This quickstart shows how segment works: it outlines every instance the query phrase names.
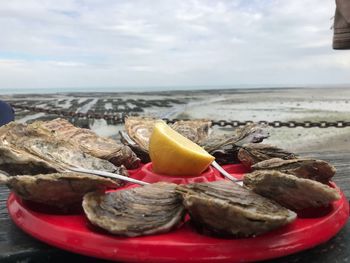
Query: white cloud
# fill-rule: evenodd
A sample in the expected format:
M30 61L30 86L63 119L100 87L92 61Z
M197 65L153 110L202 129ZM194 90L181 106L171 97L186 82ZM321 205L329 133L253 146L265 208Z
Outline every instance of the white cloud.
M248 0L219 1L203 0L155 1L151 0L139 1L85 0L75 1L63 0L59 5L53 0L31 0L25 1L14 0L0 2L0 90L11 88L118 86L224 85L251 84L259 85L278 84L284 85L305 84L333 84L350 82L349 68L350 53L345 51L335 51L331 49L332 33L330 29L335 6L333 1L305 0Z

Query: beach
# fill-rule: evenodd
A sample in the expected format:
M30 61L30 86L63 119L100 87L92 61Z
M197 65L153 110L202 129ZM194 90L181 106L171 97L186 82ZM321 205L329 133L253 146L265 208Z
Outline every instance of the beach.
M175 119L196 119L254 121L350 121L350 89L344 88L330 87L332 88L288 88L232 89L180 91L134 92L107 93L101 92L92 92L86 93L82 92L43 94L12 94L0 95L0 99L15 105L36 107L42 109L51 109L80 113L120 114L148 116L159 118ZM269 128L271 136L265 141L296 152L318 151L348 151L350 147L350 127L342 128L284 128ZM100 135L117 139L119 130L123 129L122 125L115 125L103 119L70 119L76 125L91 129ZM28 123L38 120L50 120L58 117L57 115L18 109L16 107L16 121L23 123ZM229 127L213 127L215 133L229 133L233 129Z

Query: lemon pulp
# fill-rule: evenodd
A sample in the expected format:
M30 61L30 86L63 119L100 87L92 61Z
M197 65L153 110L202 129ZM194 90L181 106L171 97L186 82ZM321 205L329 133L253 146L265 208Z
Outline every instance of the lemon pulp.
M149 152L154 172L169 175L186 175L193 176L201 174L211 163L215 158L204 150L204 149L190 140L180 134L171 128L164 122L159 121L155 124L149 143Z

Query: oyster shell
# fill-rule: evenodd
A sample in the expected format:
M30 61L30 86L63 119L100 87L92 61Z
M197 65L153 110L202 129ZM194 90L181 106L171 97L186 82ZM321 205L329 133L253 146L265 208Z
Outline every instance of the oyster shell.
M177 121L173 124L169 126L187 138L194 142L198 144L202 144L200 143L205 140L209 137L211 131L211 127L212 125L211 121L205 120L179 120L181 121Z
M138 144L141 148L148 150L149 144L149 139L152 133L154 125L157 121L161 121L160 119L141 117L127 117L125 120L125 127L126 131L130 138ZM208 137L210 132L211 122L207 120L180 120L169 126L187 138L191 140L196 143L199 143L204 140Z
M196 226L203 230L209 230L211 233L228 235L247 236L258 235L287 224L296 219L296 214L273 201L256 194L250 190L228 181L216 181L208 183L197 183L186 185L180 185L176 188L182 195L184 204Z
M12 175L22 175L20 174L33 175L43 173L63 172L72 167L80 167L88 169L101 170L109 172L115 172L120 174L127 175L127 170L123 167L117 167L108 161L94 157L81 151L81 149L72 143L59 139L50 133L38 132L38 129L34 129L30 126L13 122L5 126L0 128L0 169Z
M223 149L226 147L230 147L240 145L244 143L251 142L256 143L260 142L269 136L269 134L266 129L266 126L264 125L254 123L250 123L243 127L238 128L234 130L232 134L225 134L218 136L211 136L207 138L204 142L203 140L202 145L208 152L212 152L218 149Z
M328 183L334 175L336 171L335 167L331 165L325 161L321 160L307 159L299 159L285 160L278 158L273 158L268 160L262 161L253 165L252 168L255 170L275 170L279 171L283 173L292 174L300 178L305 178L321 182L322 183Z
M84 196L83 205L84 212L91 223L100 227L114 234L132 237L137 236L168 232L180 224L185 212L184 208L181 203L181 196L175 192L176 184L162 183L156 183L150 185L124 190L106 193L98 193L100 192L89 193Z
M128 146L117 143L115 140L98 136L90 130L76 127L66 120L59 118L47 122L37 121L29 125L29 129L37 129L37 132L47 133L56 136L60 140L66 140L78 146L83 152L98 158L107 160L117 166L123 165L129 169L134 169L139 167L140 163L139 159Z
M149 144L149 139L152 133L154 124L159 120L153 118L139 117L128 117L126 118L125 119L125 129L130 138L135 142L144 150L148 152Z
M137 155L143 163L149 162L150 158L148 153L149 143L149 139L152 133L154 124L161 119L150 118L144 117L127 117L125 120L125 127L126 133L120 132L122 142L130 147ZM185 121L178 121L171 125L170 126L175 130L184 136L188 138L196 143L199 143L204 140L208 137L210 132L211 122L206 120L189 120Z
M140 159L142 163L147 163L151 161L150 158L148 150L143 148L131 139L127 133L123 131L119 131L120 137L121 142L124 144L129 146L132 150Z
M251 142L258 143L269 136L265 125L255 124L249 124L243 127L237 129L231 134L226 134L218 136L214 134L211 134L211 122L207 120L188 120L184 121L178 121L171 125L172 128L191 140L200 145L210 153L216 157L216 161L221 164L232 163L237 162L237 157L238 147L244 143ZM125 119L125 127L127 134L121 132L121 139L123 143L130 146L143 162L148 162L150 159L148 153L148 146L153 127L157 119L140 117L129 117Z
M297 158L297 155L272 145L268 144L263 144L250 143L242 145L240 148L238 152L238 158L242 163L244 165L249 168L253 165L261 161L262 161L274 158L279 158L288 160L289 159L293 159Z
M252 123L245 126L235 129L232 134L225 134L218 136L214 134L208 138L204 141L202 141L202 145L204 149L214 156L219 164L224 164L235 163L239 161L237 155L240 145L247 143L258 143L269 137L266 125Z
M287 174L272 170L265 170L261 171L255 171L244 176L244 185L258 194L274 200L283 206L291 209L296 210L312 207L317 207L326 206L331 202L340 199L340 196L337 190L319 182L308 179L300 178L293 175Z
M84 195L89 192L99 190L104 190L108 188L116 188L120 186L119 183L111 179L97 176L71 172L64 173L59 173L32 175L11 176L11 177L2 176L0 180L0 184L5 184L14 192L23 199L45 204L58 207L68 207L74 204L78 204L81 202Z

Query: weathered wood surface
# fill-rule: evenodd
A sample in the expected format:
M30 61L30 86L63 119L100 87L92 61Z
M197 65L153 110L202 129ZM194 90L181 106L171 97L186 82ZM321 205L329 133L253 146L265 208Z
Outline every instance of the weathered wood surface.
M15 226L12 222L7 213L6 202L9 191L4 187L0 185L0 262L61 262L64 260L70 261L93 262L107 262L102 260L98 260L91 258L71 253L52 247L34 239ZM350 221L336 236L326 243L309 250L299 253L274 260L266 261L275 263L296 262L322 262L350 262ZM318 153L304 153L301 155L326 160L335 165L337 169L337 173L334 179L336 183L344 192L348 199L350 199L350 150L349 153L338 153L334 152Z

